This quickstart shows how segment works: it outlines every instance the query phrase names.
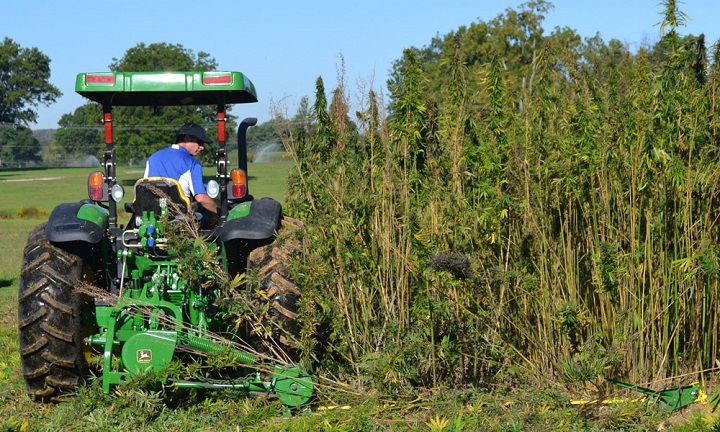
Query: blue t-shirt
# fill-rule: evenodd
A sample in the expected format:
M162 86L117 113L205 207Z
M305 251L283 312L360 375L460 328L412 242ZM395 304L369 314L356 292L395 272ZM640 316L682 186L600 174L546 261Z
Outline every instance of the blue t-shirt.
M172 146L158 151L151 155L147 161L144 177L168 177L177 180L180 184L186 196L190 198L197 194L206 194L207 192L203 183L202 166L186 149L174 143Z

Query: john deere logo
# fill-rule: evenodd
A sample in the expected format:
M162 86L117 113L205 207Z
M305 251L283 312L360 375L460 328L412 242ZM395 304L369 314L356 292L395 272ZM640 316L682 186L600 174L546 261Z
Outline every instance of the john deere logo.
M137 362L140 363L148 363L152 361L152 351L148 349L142 349L137 351Z

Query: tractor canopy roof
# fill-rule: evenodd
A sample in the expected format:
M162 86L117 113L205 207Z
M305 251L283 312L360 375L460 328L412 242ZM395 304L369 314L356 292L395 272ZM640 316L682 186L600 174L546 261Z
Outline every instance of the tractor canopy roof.
M213 105L257 102L257 94L253 84L243 73L224 71L202 72L184 71L186 72L98 72L77 74L75 92L89 99L107 106L155 106L184 105Z

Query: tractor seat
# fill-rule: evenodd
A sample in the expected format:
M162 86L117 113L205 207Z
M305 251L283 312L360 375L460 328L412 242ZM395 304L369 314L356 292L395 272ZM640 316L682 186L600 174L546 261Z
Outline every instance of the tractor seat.
M191 201L184 193L178 181L171 178L159 177L139 178L134 187L134 192L135 198L131 206L132 213L136 215L142 215L143 211L155 211L156 217L160 217L161 213L160 203L163 198L167 200L167 206L168 210L188 214L192 214L191 205Z

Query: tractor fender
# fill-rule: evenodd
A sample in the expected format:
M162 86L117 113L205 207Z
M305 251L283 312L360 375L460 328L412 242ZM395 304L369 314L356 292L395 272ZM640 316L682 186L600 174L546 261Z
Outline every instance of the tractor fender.
M51 243L62 243L76 241L81 241L94 244L100 242L104 237L105 230L108 225L109 211L89 200L82 201L73 203L63 203L54 208L50 215L46 229L46 236Z
M227 220L223 225L218 236L221 242L225 243L234 240L265 240L273 238L280 226L282 208L279 202L271 198L262 198L251 201L250 204L249 212L245 215ZM232 210L229 216L233 216Z

